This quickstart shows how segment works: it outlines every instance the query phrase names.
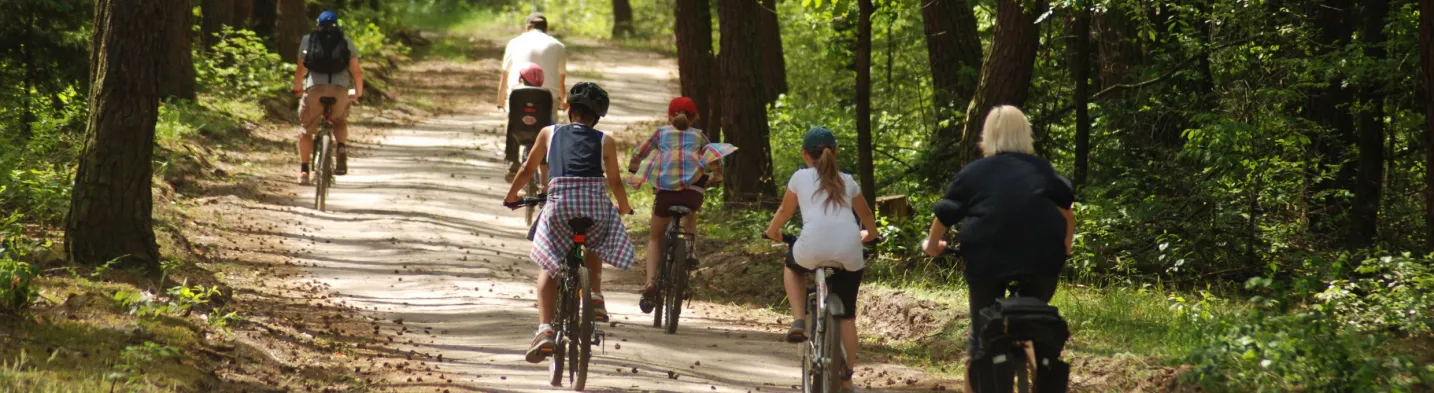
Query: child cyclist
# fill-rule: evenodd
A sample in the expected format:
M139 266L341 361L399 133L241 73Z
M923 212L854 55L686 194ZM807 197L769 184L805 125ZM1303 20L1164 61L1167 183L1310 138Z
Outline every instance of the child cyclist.
M874 215L853 176L840 172L837 163L837 143L831 131L823 127L813 127L805 136L801 154L808 167L792 174L783 201L764 235L770 239L780 241L782 228L799 207L803 222L802 231L796 243L792 245L784 274L784 286L793 310L794 320L786 336L787 341L795 343L806 341L806 275L823 263L836 262L842 266L828 281L829 289L843 301L844 312L839 323L848 367L855 366L857 351L857 333L855 321L857 295L865 264L862 245L876 240L876 231L865 231L860 228L876 228ZM844 385L850 387L851 371L846 370Z
M697 119L697 107L689 97L677 97L670 102L668 113L671 125L658 128L645 143L635 148L628 167L629 171L640 175L632 177L631 185L636 188L649 181L657 191L650 224L650 236L647 257L647 278L639 304L643 313L650 313L656 305L656 292L655 281L659 271L666 232L672 218L669 208L682 205L696 212L702 207L706 185L720 182L722 178L721 165L709 165L708 157L714 160L736 149L729 144L711 144L702 130L691 126ZM683 218L682 225L686 233L696 233L695 214ZM657 154L639 173L639 165L655 150ZM711 168L711 175L705 172Z
M552 327L557 287L552 275L558 272L563 258L574 245L567 220L577 217L589 217L596 223L586 234L587 264L590 270L596 321L605 322L609 319L601 293L602 261L622 269L629 269L635 259L634 248L619 217L619 212L631 212L619 171L616 142L594 127L607 111L610 102L607 93L595 83L583 82L573 86L567 97L569 119L573 123L562 126L549 126L541 130L529 156L523 164L504 201L507 206L515 206L519 192L531 179L538 166L546 160L551 178L548 187L548 200L529 236L535 245L529 255L542 269L537 278L539 325L533 344L525 355L529 363L540 363L553 353L555 333ZM606 194L610 190L617 205L610 203Z

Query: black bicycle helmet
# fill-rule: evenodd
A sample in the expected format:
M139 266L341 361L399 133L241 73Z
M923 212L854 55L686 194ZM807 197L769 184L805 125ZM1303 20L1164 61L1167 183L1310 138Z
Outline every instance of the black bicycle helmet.
M597 114L600 117L605 117L610 103L607 92L594 82L579 82L571 88L567 97L567 103L571 106L581 106L586 108Z

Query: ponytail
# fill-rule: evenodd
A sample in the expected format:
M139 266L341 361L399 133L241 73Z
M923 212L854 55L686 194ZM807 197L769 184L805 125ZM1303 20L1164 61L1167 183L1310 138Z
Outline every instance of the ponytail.
M844 197L846 188L837 163L836 153L834 148L826 146L822 146L820 155L816 162L816 169L818 173L820 189L827 193L827 199L824 204L829 208L844 208L847 204Z
M691 125L691 120L686 112L679 112L671 118L671 122L674 127L679 130L687 130Z

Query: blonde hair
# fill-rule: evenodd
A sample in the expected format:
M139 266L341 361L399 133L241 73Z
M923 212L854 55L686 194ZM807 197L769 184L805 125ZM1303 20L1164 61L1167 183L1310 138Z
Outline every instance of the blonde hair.
M1017 153L1034 154L1034 148L1031 127L1027 118L1023 112L1014 106L1004 105L992 108L986 117L981 136L984 156L990 156L1000 153L1012 152Z

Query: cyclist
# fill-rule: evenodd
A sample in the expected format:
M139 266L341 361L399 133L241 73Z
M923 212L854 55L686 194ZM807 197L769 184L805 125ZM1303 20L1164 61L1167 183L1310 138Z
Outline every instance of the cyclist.
M334 97L337 101L331 108L331 121L336 142L337 159L334 174L344 176L347 172L347 109L349 103L362 97L364 90L363 72L360 65L359 52L350 38L345 36L338 27L338 16L335 11L323 11L317 19L317 29L301 39L299 59L293 81L293 94L302 97L299 110L301 130L297 145L301 162L300 184L309 184L313 139L323 119L323 106L318 100L323 97ZM348 93L353 88L353 95Z
M808 168L798 170L790 178L783 201L766 231L766 237L780 241L782 228L799 207L802 214L803 224L801 235L792 247L784 273L784 286L793 310L794 320L786 336L787 342L798 343L806 340L806 286L805 275L825 262L839 262L841 266L828 281L830 291L841 299L845 308L839 324L848 367L854 367L857 355L857 333L855 321L857 295L865 265L862 244L874 241L877 233L860 228L876 228L875 218L856 181L850 174L842 173L837 166L837 142L831 131L824 127L812 127L805 136L802 148L802 156ZM850 387L851 369L844 374L844 387Z
M943 198L932 207L935 217L922 247L929 256L940 256L948 243L943 239L951 226L962 223L958 235L967 264L965 276L969 289L969 310L973 320L967 355L968 385L971 356L979 349L980 311L1005 296L1006 284L1016 280L1022 296L1034 297L1049 303L1056 290L1059 274L1070 251L1074 233L1073 188L1069 181L1057 173L1048 162L1035 156L1030 126L1026 117L1017 107L1000 105L990 111L985 121L980 144L985 157L967 164L955 177Z
M697 109L693 100L687 97L677 97L670 102L668 112L671 125L658 128L645 143L635 148L629 164L629 171L640 174L629 183L636 189L648 181L657 190L650 225L651 229L647 254L647 279L639 304L643 313L650 313L656 305L657 290L655 283L661 261L665 231L672 219L669 209L675 205L690 208L695 213L685 217L681 225L687 233L695 233L696 227L695 214L702 206L706 184L719 183L722 178L722 165L712 165L703 157L723 155L713 145L726 146L725 152L736 150L725 144L710 144L702 130L691 126L697 119ZM656 150L657 154L640 173L638 165ZM712 174L704 173L710 169Z
M570 124L558 127L551 126L543 128L504 201L511 204L519 200L518 194L545 159L549 166L548 199L537 222L530 231L529 238L534 244L530 256L542 269L537 278L539 318L539 325L532 345L525 355L529 363L539 363L551 355L555 347L555 333L550 324L554 317L557 284L552 275L558 272L565 255L574 245L566 220L577 217L591 217L596 223L586 234L587 264L591 272L591 285L596 321L605 322L609 319L601 293L602 261L626 271L636 258L634 248L619 217L619 213L632 211L620 177L616 142L594 127L607 111L610 102L607 93L595 83L583 82L574 85L567 96ZM608 189L612 192L616 207L606 197Z
M565 46L556 39L547 34L548 22L542 13L534 12L525 18L526 28L524 33L509 41L506 46L501 64L501 75L497 101L507 108L507 99L513 90L522 85L520 66L526 63L538 64L549 76L541 82L536 84L553 92L555 100L554 113L562 104L562 109L566 109L565 90L567 54ZM505 161L510 163L508 172L505 176L506 181L512 182L520 164L519 144L513 135L509 134L505 143Z

